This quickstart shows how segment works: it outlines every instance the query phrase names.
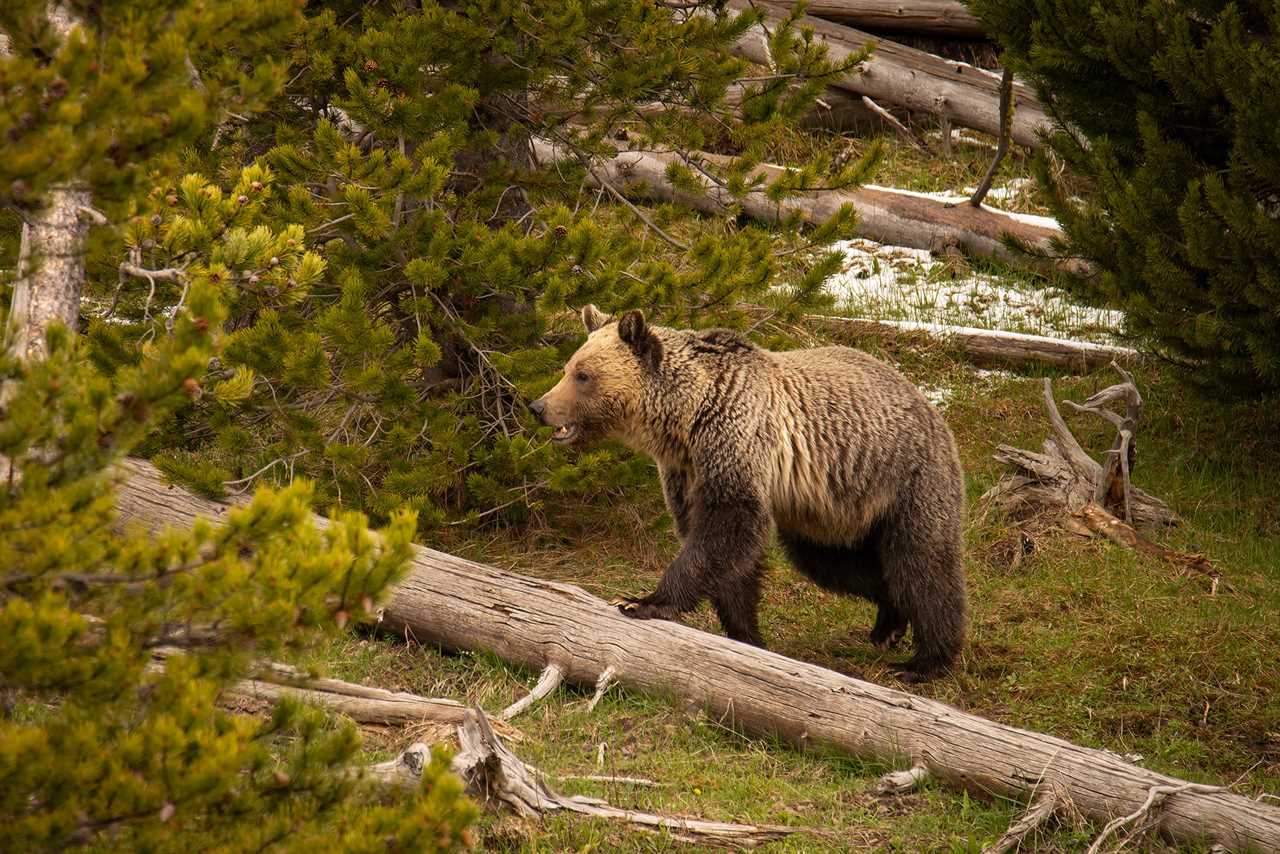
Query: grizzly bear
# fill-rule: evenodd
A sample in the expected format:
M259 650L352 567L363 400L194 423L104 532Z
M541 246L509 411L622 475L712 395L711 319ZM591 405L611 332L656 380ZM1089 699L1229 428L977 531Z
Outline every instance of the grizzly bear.
M912 628L915 655L896 670L912 681L926 680L949 668L961 650L965 633L966 596L962 549L963 479L954 437L935 407L894 368L856 349L836 346L785 352L771 352L728 330L687 331L648 325L641 310L627 311L616 323L589 304L581 313L589 337L567 363L562 380L530 407L560 444L614 435L656 461L666 502L683 546L650 596L615 602L628 617L673 619L709 598L728 637L763 647L757 615L765 550L773 530L794 567L827 590L864 597L879 606L870 641L887 650Z

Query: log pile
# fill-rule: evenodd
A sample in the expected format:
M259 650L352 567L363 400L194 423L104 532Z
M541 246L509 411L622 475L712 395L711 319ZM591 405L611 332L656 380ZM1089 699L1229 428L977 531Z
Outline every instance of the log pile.
M1139 825L1176 840L1222 846L1234 851L1280 851L1280 808L1236 794L1225 787L1193 784L1140 767L1115 754L977 717L937 701L867 682L671 622L631 620L576 586L520 576L416 546L410 574L393 592L381 624L390 633L457 650L487 650L509 662L540 671L554 664L566 682L605 687L611 678L635 691L683 698L719 720L752 733L771 735L799 747L824 749L917 767L916 783L928 776L984 797L1004 797L1035 805L1037 822L1065 810L1108 825L1110 834ZM219 518L229 507L173 488L146 462L123 463L118 505L122 517L152 526L190 526L198 517Z
M872 56L856 70L835 81L831 85L882 105L932 116L950 126L966 127L996 136L1000 133L1000 74L963 62L947 59L819 16L812 6L799 22L827 45L831 58L842 61L873 45ZM729 7L740 12L752 8L762 13L765 25L755 27L740 40L734 51L740 56L766 68L772 65L768 47L768 32L790 14L795 4L782 0L729 0ZM1051 127L1050 117L1030 87L1014 82L1012 95L1014 108L1011 130L1013 143L1034 148L1041 145L1041 135ZM882 28L887 19L898 18L905 29L921 4L874 4L853 0L834 0L818 5L827 16L846 21L878 22ZM961 19L957 3L922 4L934 8L924 16L938 22L949 16L971 30L980 26L966 11ZM927 25L921 23L918 32L928 32ZM871 11L883 5L884 14Z
M1092 273L1088 264L1075 257L1052 257L1061 232L1038 218L1028 218L985 207L947 203L920 194L883 187L864 186L848 190L814 190L776 203L759 190L737 199L703 170L696 170L691 177L705 188L702 193L691 193L676 187L667 176L668 165L686 163L683 155L672 152L646 151L622 151L612 158L592 162L588 179L620 196L622 187L639 187L649 196L718 215L735 209L764 222L775 222L798 214L805 223L822 224L848 204L856 210L860 235L880 243L924 249L939 254L959 253L979 258L993 258L1013 264L1031 264L1081 277ZM552 163L570 156L549 141L533 139L534 155L539 162ZM786 167L764 164L755 173L767 180L778 178ZM727 158L703 152L687 154L704 164L721 165ZM1005 241L1010 238L1037 254L1012 251Z

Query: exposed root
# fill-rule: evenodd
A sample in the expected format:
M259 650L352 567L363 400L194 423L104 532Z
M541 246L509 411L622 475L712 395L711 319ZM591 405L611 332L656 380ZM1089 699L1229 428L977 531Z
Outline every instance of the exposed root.
M508 720L525 711L550 694L560 685L564 677L564 669L558 665L550 664L543 670L538 681L529 694L512 704L501 712L498 717L502 720Z
M1216 593L1222 574L1205 555L1182 552L1159 545L1139 533L1137 528L1171 526L1180 521L1164 502L1134 486L1130 480L1137 457L1135 433L1143 412L1143 401L1131 373L1113 362L1112 366L1123 380L1093 395L1080 404L1065 402L1073 411L1091 414L1110 422L1118 432L1101 465L1082 448L1065 423L1052 396L1050 380L1044 379L1044 399L1051 430L1041 453L1000 445L994 457L1014 468L982 497L1016 518L1052 517L1063 530L1088 537L1102 536L1122 546L1160 558L1183 569L1210 578L1211 592ZM1119 403L1121 411L1108 407Z
M895 795L904 794L919 788L930 776L930 772L925 765L918 763L907 770L890 772L881 777L877 789L878 793L886 795Z
M1030 805L997 841L983 850L983 854L1004 854L1017 850L1027 837L1055 815L1060 805L1059 797L1046 790L1037 795Z

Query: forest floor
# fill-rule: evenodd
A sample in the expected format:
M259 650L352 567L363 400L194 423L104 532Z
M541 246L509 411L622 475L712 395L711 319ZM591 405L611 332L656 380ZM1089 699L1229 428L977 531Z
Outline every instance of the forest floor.
M1280 415L1260 407L1222 405L1191 396L1160 366L1147 364L1135 372L1148 407L1139 432L1135 483L1166 500L1186 523L1157 537L1170 546L1206 553L1221 569L1225 584L1213 595L1206 580L1105 542L1006 521L979 500L1003 472L991 456L999 442L1036 449L1048 432L1041 395L1043 373L978 370L940 347L849 340L897 365L939 405L959 440L968 487L967 568L971 600L971 635L966 655L954 674L913 690L1001 722L1132 755L1148 768L1196 781L1232 785L1243 794L1280 793L1280 450ZM563 790L602 797L617 806L712 819L799 825L817 830L773 845L776 851L977 851L1000 835L1024 804L979 799L931 784L910 795L883 798L874 791L885 764L794 750L768 740L746 737L679 703L613 689L593 712L581 688L563 688L515 721L525 738L513 746L522 758L554 776ZM426 544L515 572L575 583L603 597L649 592L678 548L654 475L651 486L607 506L559 508L533 529L478 531ZM495 713L526 692L538 676L485 655L456 655L393 640L351 635L313 652L311 662L337 677L425 695L465 699ZM887 665L909 654L908 646L884 655L864 639L874 615L870 604L825 593L796 574L774 550L761 617L772 650L873 682L896 685ZM498 851L662 851L677 843L607 822L564 816L536 822L488 814L479 830L483 848ZM955 158L929 161L895 149L874 182L927 192L964 190L980 176L990 152L981 145L958 145ZM992 326L1098 337L1097 313L1067 304L1063 310L994 318ZM921 318L931 296L894 301L855 282L843 312ZM1028 848L1039 851L1082 851L1098 828L1062 821L1041 833ZM1015 189L992 203L1031 213L1044 213L1025 186L1026 163L1014 158L997 184ZM1081 400L1114 380L1106 370L1087 376L1053 375L1055 398ZM915 257L914 280L942 290L947 281L974 275ZM1094 419L1068 418L1082 444L1097 451L1112 440ZM596 774L649 778L662 786L642 788L567 779ZM402 748L412 733L371 734L368 747L381 757ZM996 271L983 284L1038 298L1020 277ZM711 633L720 629L706 606L686 621ZM1149 837L1129 845L1131 850L1165 850ZM955 310L972 320L972 306Z

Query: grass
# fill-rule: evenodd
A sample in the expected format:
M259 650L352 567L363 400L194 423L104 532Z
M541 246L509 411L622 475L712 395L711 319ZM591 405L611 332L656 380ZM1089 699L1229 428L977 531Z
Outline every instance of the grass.
M1221 566L1229 587L1212 596L1203 580L1112 545L1030 528L1031 552L1015 565L1008 558L1019 527L983 510L979 497L1002 473L990 456L998 442L1036 448L1046 432L1038 377L979 372L941 351L881 350L916 381L950 389L946 414L959 439L969 484L968 570L972 605L971 641L959 672L921 688L923 693L985 717L1125 754L1135 753L1152 769L1202 782L1233 784L1244 794L1280 789L1280 486L1270 474L1280 462L1280 424L1262 408L1224 408L1188 397L1157 368L1138 372L1148 411L1139 433L1138 484L1169 501L1188 521L1162 539L1177 547L1203 550ZM886 766L832 755L808 754L734 732L675 701L614 691L590 714L582 688L561 690L517 722L526 737L515 747L523 758L555 775L613 774L651 778L666 785L652 790L565 780L562 788L605 798L616 805L712 819L783 823L823 829L822 835L797 835L773 851L975 851L1002 833L1020 805L979 800L932 786L916 794L885 800L873 791ZM431 545L519 572L573 582L601 595L648 592L677 549L654 485L616 507L551 516L542 530L454 538ZM892 685L886 664L902 655L877 653L863 638L874 614L866 603L825 594L799 577L774 552L762 615L765 633L773 650L857 677ZM467 698L494 713L525 692L537 676L483 655L453 655L379 639L346 637L317 652L315 660L337 676L428 695ZM596 821L561 816L539 824L490 815L481 830L485 847L497 851L665 851L671 841ZM1076 851L1097 829L1068 823L1040 835L1035 850ZM1103 374L1055 379L1055 396L1079 400L1111 381ZM1094 449L1110 442L1101 427L1070 418L1081 440ZM711 632L719 630L705 606L688 621ZM386 752L402 746L393 738L372 745ZM1145 839L1135 850L1163 850L1160 842Z

